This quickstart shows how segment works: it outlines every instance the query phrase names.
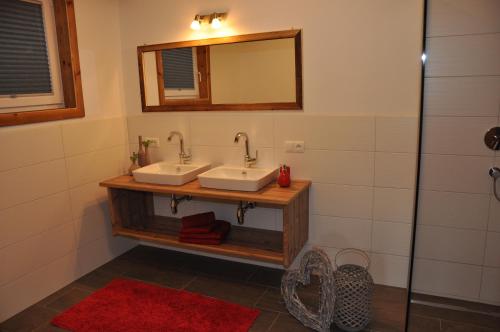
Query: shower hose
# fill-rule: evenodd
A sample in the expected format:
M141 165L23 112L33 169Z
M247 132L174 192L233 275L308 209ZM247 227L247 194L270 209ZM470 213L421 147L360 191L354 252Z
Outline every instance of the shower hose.
M497 200L500 201L500 193L498 193L497 187L497 183L498 177L496 178L494 178L494 183L493 181L494 185L493 183L494 189L493 187L494 194Z
M491 168L489 173L490 175L493 179L493 191L494 195L499 202L500 200L500 194L498 191L497 186L498 188L497 181L500 177L500 168L496 167L492 167L494 168Z

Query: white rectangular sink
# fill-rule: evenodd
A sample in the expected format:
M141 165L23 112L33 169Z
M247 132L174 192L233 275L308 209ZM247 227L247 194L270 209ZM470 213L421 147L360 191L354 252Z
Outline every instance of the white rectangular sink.
M277 169L273 168L268 169L258 168L250 168L236 167L220 166L198 175L198 178L202 187L230 190L249 191L257 191L275 179L277 175Z
M179 164L168 162L159 162L138 169L133 171L134 181L147 183L171 185L182 185L195 179L197 175L210 169L210 164Z

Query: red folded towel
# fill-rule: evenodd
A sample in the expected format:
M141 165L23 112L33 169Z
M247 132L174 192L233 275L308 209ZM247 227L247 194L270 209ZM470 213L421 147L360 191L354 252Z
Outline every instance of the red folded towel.
M222 242L222 240L204 239L194 239L184 238L180 238L180 242L196 244L207 245L220 245Z
M213 223L212 224L196 227L188 227L190 228L181 227L181 233L184 234L204 234L209 233L213 231L216 225L217 224Z
M228 222L219 220L215 222L216 225L214 229L209 233L202 234L184 233L181 232L179 236L179 241L182 242L204 244L220 244L224 239L230 230L231 224Z
M182 225L182 227L186 229L188 228L192 228L196 227L205 226L212 224L215 222L215 216L214 212L205 212L207 213L202 213L189 216L186 216L181 219Z
M220 220L215 221L215 226L214 228L211 232L207 233L201 233L197 234L193 233L186 233L181 231L180 236L181 238L202 239L214 239L218 240L222 239L226 236L230 229L231 225L229 222Z

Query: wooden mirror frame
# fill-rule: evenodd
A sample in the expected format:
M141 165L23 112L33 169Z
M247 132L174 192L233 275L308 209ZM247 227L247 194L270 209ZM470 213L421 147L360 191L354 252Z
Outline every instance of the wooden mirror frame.
M195 111L244 111L267 110L301 110L303 106L302 89L302 49L301 30L287 30L282 31L259 33L217 38L167 43L150 45L138 46L137 50L142 111L147 112ZM294 38L295 46L295 78L296 98L295 102L246 103L222 104L212 104L210 95L205 98L187 100L177 100L153 106L146 106L146 99L144 81L143 58L143 53L148 52L156 52L156 59L161 49L171 49L176 48L205 46L243 42L283 39ZM209 59L207 59L206 64L209 69ZM210 74L208 68L207 73L208 79ZM158 76L163 75L158 70ZM210 79L207 80L209 85Z
M80 67L79 60L74 7L73 0L53 0L55 24L56 28L59 60L65 108L48 109L32 111L4 113L0 113L0 126L8 126L59 120L82 117L85 115L84 109Z

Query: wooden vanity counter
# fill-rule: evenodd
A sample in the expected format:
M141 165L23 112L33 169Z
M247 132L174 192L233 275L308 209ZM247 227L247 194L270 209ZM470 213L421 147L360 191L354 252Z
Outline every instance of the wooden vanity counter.
M294 180L289 188L282 188L273 182L256 192L233 191L204 188L195 180L180 186L151 184L135 182L132 176L120 176L99 183L107 189L114 235L119 235L185 249L256 260L289 266L305 244L308 238L309 218L309 188L312 182L304 180ZM153 194L164 195L191 196L195 199L211 200L237 204L241 201L245 202L254 202L261 206L281 209L283 216L283 232L259 229L241 226L234 226L225 242L220 245L202 245L179 242L177 238L180 227L180 220L176 218L154 215ZM252 209L246 212L252 214Z

